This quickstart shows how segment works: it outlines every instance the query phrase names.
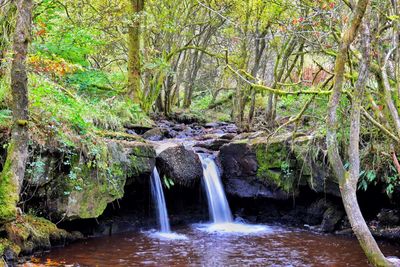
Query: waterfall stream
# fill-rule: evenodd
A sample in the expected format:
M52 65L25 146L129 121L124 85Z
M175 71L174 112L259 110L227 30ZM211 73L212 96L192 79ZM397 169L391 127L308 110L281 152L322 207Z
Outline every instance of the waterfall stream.
M225 193L218 168L214 160L211 156L204 154L198 154L203 168L203 179L208 202L209 211L212 224L207 226L200 226L201 229L211 232L225 233L229 233L252 234L269 231L268 227L261 225L252 225L242 222L234 221Z
M232 214L227 200L225 194L223 186L220 177L219 171L215 161L211 158L204 154L199 154L199 157L202 163L204 180L207 196L210 215L213 223L229 223L233 222Z
M160 228L160 232L165 233L171 233L168 215L166 206L165 199L161 182L160 176L156 167L155 167L151 176L151 189L153 198L156 205L157 211L157 218Z

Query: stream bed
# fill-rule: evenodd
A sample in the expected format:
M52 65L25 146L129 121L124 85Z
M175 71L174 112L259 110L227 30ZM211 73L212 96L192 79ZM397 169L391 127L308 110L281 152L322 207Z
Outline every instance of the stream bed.
M315 233L307 231L277 226L266 226L264 231L256 231L252 233L217 232L207 231L205 225L193 225L177 229L176 233L187 238L167 239L159 237L150 231L125 233L108 237L92 238L61 248L56 248L34 262L51 265L88 266L297 266L368 266L366 259L356 239L352 238ZM387 256L400 256L400 248L385 243L379 245Z

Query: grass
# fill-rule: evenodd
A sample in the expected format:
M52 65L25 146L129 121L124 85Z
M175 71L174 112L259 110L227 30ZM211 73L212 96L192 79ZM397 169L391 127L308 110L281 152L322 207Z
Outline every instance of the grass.
M140 109L138 106L128 99L122 97L114 96L110 98L97 98L82 96L69 88L65 88L40 75L35 74L31 74L29 78L30 96L30 113L33 121L39 129L49 130L54 133L61 139L65 139L67 135L83 135L92 134L99 130L116 131L124 131L124 125L129 123L132 124L149 125L151 121Z
M89 94L79 94L77 89L72 86L68 87L63 87L62 83L56 83L44 75L40 75L33 72L29 74L29 85L30 115L32 123L33 133L35 139L44 139L49 137L53 137L69 146L77 146L79 142L79 136L93 136L98 131L125 132L124 125L129 124L136 124L146 126L150 125L152 122L140 109L138 105L126 98L119 95L95 97ZM0 128L11 128L11 113L9 99L10 85L8 80L4 79L0 81ZM70 86L67 82L65 85Z

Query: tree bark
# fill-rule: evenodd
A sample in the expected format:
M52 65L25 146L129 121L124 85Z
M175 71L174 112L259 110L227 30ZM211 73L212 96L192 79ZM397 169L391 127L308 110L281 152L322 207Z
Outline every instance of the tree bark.
M1 35L0 42L0 79L4 78L6 73L6 69L3 63L6 55L6 51L9 47L10 40L15 25L12 25L15 17L16 9L14 2L7 3L3 0L0 0L0 37Z
M11 71L11 85L12 101L13 123L10 142L7 151L7 157L0 178L0 223L11 220L16 216L16 207L19 200L19 195L23 181L28 153L28 143L29 139L28 124L28 82L26 66L26 60L31 34L32 8L32 0L17 0L17 14L13 48L14 53Z
M133 25L129 27L128 54L128 88L127 92L129 97L136 103L140 103L141 77L141 73L140 50L140 31L141 23L139 18L137 17L144 8L144 0L131 0L131 4L133 12L134 17Z
M350 167L349 171L346 171L343 164L338 150L337 131L337 110L340 99L344 81L344 74L347 57L350 44L354 41L370 0L359 0L355 9L353 17L349 26L345 31L340 42L339 49L335 64L335 77L333 91L331 95L328 108L327 131L326 137L328 148L328 155L329 161L338 180L344 206L351 225L354 232L357 237L362 248L371 264L375 266L391 266L391 263L384 257L372 235L363 217L358 204L356 193L360 167L359 150L360 116L361 104L364 88L368 79L369 59L369 35L367 30L363 37L364 45L364 58L360 65L359 76L352 101L349 154Z

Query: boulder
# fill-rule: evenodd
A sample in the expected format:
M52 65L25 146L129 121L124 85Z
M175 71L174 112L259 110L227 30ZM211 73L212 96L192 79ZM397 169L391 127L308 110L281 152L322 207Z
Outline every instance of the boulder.
M250 197L263 197L281 199L288 198L297 192L294 186L295 178L294 163L285 142L278 141L268 142L264 140L251 140L245 139L234 141L221 147L219 155L219 159L223 168L223 179L227 187L227 192L236 195L241 194ZM242 179L242 183L237 181ZM238 193L241 191L245 193Z
M158 141L163 140L167 132L165 129L159 127L155 127L157 128L154 128L145 132L142 136L144 139L154 141Z
M325 211L323 215L323 219L320 227L321 231L326 232L333 232L338 224L342 219L345 213L342 209L335 205L330 205Z
M114 140L105 140L104 144L99 146L100 150L95 158L84 157L79 154L70 152L71 154L63 158L58 158L54 167L47 171L46 179L32 178L32 172L27 174L27 178L30 183L28 186L35 200L34 204L34 208L53 221L95 218L101 215L106 208L108 204L123 197L125 184L130 179L142 177L149 177L155 165L155 151L152 146L146 143ZM37 161L42 159L44 157L38 157ZM45 158L51 157L51 155L47 155ZM57 156L53 155L53 161Z
M314 202L308 207L306 212L306 216L304 219L305 222L310 225L317 225L321 224L324 214L327 208L327 204L326 200L322 198Z
M186 149L183 145L176 145L168 147L158 154L157 159L157 166L162 176L164 175L172 180L177 183L186 186L191 185L197 181L201 178L203 174L202 167L200 160L197 154L191 150Z
M333 202L324 198L321 198L310 205L307 209L306 214L307 214L304 220L307 224L312 225L318 225L318 229L324 232L332 232L336 230L336 226L341 222L345 214L344 210Z
M220 148L219 159L222 164L224 172L224 181L232 189L232 193L236 194L239 190L237 181L228 182L232 179L241 179L247 181L241 184L242 187L249 186L246 190L246 195L253 191L253 197L263 197L280 198L286 193L287 197L292 196L297 196L300 186L307 186L318 193L325 193L340 197L339 189L333 174L327 164L321 151L316 151L316 155L312 154L310 150L313 146L309 144L315 141L314 136L299 136L294 139L292 135L284 135L267 138L257 133L241 135L241 137L237 136L229 143L224 145ZM269 191L269 193L257 193Z

